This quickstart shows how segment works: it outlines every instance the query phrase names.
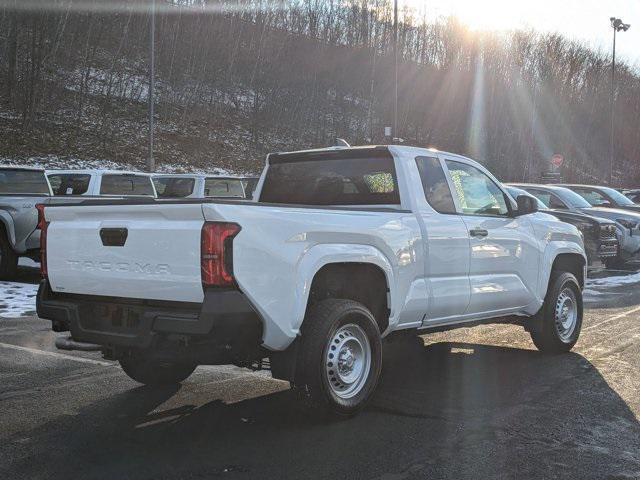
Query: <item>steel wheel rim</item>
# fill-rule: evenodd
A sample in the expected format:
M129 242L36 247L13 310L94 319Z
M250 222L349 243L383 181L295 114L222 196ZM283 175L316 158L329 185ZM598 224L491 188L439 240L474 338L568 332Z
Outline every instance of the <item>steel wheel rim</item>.
M569 342L576 328L578 314L576 297L573 289L566 287L560 293L557 299L554 313L557 332L561 340L565 342Z
M369 340L364 330L356 324L348 324L339 328L330 339L326 349L325 368L326 379L330 389L336 396L342 399L348 399L357 395L365 385L371 369L371 361L372 355Z

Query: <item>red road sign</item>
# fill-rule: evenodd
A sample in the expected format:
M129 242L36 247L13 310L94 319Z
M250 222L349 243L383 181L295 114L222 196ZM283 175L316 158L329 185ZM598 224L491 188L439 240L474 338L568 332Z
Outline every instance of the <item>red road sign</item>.
M558 154L554 154L551 158L551 163L556 167L560 167L562 164L564 159L562 155Z

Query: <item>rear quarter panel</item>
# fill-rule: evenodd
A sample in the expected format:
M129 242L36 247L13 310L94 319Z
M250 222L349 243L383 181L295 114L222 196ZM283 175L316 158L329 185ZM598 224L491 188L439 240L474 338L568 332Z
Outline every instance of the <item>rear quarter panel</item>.
M420 230L415 215L405 211L390 211L322 209L271 206L246 203L242 204L205 204L202 208L207 221L229 221L239 223L243 230L234 239L234 275L241 290L246 294L265 322L264 345L273 350L285 349L298 334L303 321L310 289L315 274L326 264L343 262L372 263L382 269L387 277L391 310L390 329L394 328L402 314L412 283L423 279L424 273Z

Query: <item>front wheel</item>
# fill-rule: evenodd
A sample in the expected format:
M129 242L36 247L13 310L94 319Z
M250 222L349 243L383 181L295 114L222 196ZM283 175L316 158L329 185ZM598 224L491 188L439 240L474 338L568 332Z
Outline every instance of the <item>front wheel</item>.
M149 358L142 354L136 353L120 359L119 362L123 370L129 377L138 382L147 385L168 385L177 384L181 382L191 375L195 369L197 365L186 362L170 362Z
M558 353L570 351L578 340L582 324L583 310L582 292L575 276L568 272L552 272L552 277L544 304L536 319L531 332L531 336L535 345L540 351Z
M382 351L380 331L374 317L366 307L356 301L339 299L327 299L311 307L304 321L300 354L296 377L294 383L307 405L318 412L342 415L353 415L365 405L376 388L380 375L382 363Z

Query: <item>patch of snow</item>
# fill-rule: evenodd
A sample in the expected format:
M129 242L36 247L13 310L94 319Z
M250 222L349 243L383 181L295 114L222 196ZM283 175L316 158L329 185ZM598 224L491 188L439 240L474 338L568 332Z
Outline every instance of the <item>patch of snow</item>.
M640 283L640 272L627 275L614 276L594 279L588 279L586 283L586 288L595 287L604 287L609 288L616 287L633 284Z
M36 314L36 298L38 285L13 282L8 282L0 281L0 317L11 318L16 318L24 316Z
M38 268L39 270L40 264L36 262L30 258L26 257L20 257L19 260L18 265L22 267L34 268Z
M10 120L17 120L21 118L17 113L15 113L8 111L2 111L4 112L0 112L0 117L1 119Z
M584 288L583 290L583 294L585 297L592 296L596 296L603 295L603 292L600 292L600 291L588 288Z
M0 157L0 165L22 165L43 168L51 170L62 169L93 169L141 171L137 166L125 163L119 163L111 160L101 159L83 159L72 157L63 157L55 155L44 155L46 156L31 157L23 159L19 159L6 157ZM233 175L234 173L218 167L214 167L206 169L196 167L185 162L186 163L173 163L169 164L165 163L159 164L156 170L159 173L202 173L222 175Z

